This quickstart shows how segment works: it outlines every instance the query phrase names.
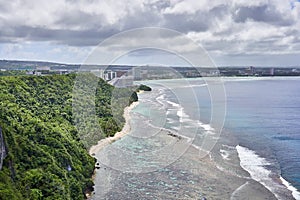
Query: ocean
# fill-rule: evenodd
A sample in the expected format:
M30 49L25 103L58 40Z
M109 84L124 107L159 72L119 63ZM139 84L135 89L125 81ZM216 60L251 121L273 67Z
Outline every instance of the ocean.
M163 80L143 81L143 83L152 87L152 91L139 94L139 105L131 111L131 132L126 136L110 145L100 152L96 156L102 167L96 173L94 199L196 199L239 199L252 195L256 195L258 199L266 198L271 199L300 199L300 157L298 153L300 149L300 78L276 77L262 78L245 77L247 78L223 78L222 82L224 89L225 99L219 98L214 94L213 79Z
M256 170L264 170L260 166L266 165L265 173L278 175L285 180L284 183L294 192L294 196L300 199L300 196L296 189L300 190L300 158L299 154L300 148L300 78L278 77L270 78L238 79L225 79L225 83L227 98L228 111L224 128L230 131L238 139L240 147L238 149L240 154L245 157L243 162L257 162L257 168L248 169L256 174ZM268 187L272 187L272 182L270 182ZM263 181L261 176L257 180Z

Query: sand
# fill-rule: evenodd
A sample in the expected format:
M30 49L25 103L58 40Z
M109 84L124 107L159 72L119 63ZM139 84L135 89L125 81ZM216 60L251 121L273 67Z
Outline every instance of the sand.
M102 167L98 169L95 178L95 192L92 198L95 199L205 199L228 199L232 200L251 199L261 199L276 200L276 196L258 182L251 179L250 174L243 170L239 165L240 161L238 157L237 153L231 155L228 160L224 159L219 153L220 145L224 143L217 143L211 154L205 156L196 148L188 143L184 138L180 138L169 132L162 129L162 133L155 135L159 140L161 145L174 144L174 149L171 145L169 151L166 150L165 155L161 154L157 156L157 163L169 161L170 157L180 155L174 162L171 162L162 167L150 172L146 172L153 164L153 162L148 165L141 165L147 170L137 173L128 173L121 170L115 170L119 168ZM130 132L130 111L139 103L135 103L125 109L124 116L126 122L122 130L113 137L106 138L100 141L90 149L90 154L94 155L113 142L119 139ZM103 152L109 158L116 159L111 151ZM132 164L130 160L122 159L121 164L128 162L128 165ZM291 194L282 199L292 199ZM150 144L157 145L149 141L148 146L144 147L149 148ZM120 162L108 162L108 164L117 164ZM158 144L157 149L162 148ZM139 159L145 159L144 156Z
M123 116L125 119L125 124L120 132L118 132L112 137L108 137L103 139L99 141L97 145L92 146L89 151L89 154L93 156L100 151L105 147L108 145L121 138L130 132L131 129L130 124L130 112L133 108L139 104L139 102L133 102L132 104L124 109L124 113Z

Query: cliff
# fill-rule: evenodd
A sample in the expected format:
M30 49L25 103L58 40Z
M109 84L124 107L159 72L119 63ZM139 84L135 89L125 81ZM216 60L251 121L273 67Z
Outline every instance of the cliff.
M88 153L87 149L98 140L121 130L124 120L121 116L124 108L128 103L115 102L122 107L116 107L114 112L118 117L113 117L112 111L111 98L114 88L91 74L87 74L84 78L87 81L97 82L95 99L87 99L85 103L89 103L94 102L96 107L96 117L95 121L100 123L101 131L94 130L94 135L83 140L83 133L77 130L84 126L88 132L94 128L93 124L85 123L85 117L88 110L78 105L80 111L75 115L73 112L74 96L73 92L76 76L74 75L59 75L39 77L33 76L20 76L0 77L0 119L1 135L0 140L1 158L0 183L0 199L80 199L84 199L86 191L91 189L93 185L91 178L94 170L95 160ZM124 89L119 91L128 94L129 90ZM77 89L81 90L81 84Z
M5 158L7 154L6 151L6 147L4 141L4 139L2 133L2 129L0 126L0 170L2 169L3 161Z

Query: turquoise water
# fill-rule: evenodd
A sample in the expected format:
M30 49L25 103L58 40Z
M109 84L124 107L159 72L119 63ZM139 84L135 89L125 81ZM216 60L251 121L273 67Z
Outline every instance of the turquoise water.
M228 78L223 80L226 93L226 102L217 99L212 100L213 93L208 90L206 81L199 79L191 79L187 82L183 80L160 80L143 82L153 88L153 92L146 92L139 95L140 103L131 113L131 133L109 146L97 154L98 160L103 167L97 171L96 186L96 195L94 199L117 199L123 196L134 198L159 199L163 197L167 199L175 198L179 194L185 196L191 195L201 197L200 191L193 195L195 191L191 191L189 184L196 184L201 177L190 176L189 172L177 169L174 163L196 165L198 163L181 163L180 157L184 154L187 148L191 145L206 152L202 156L209 155L220 170L226 169L238 177L244 177L244 174L239 172L234 163L248 171L253 179L259 182L271 191L280 199L285 199L283 194L289 190L280 182L281 177L294 187L288 188L293 191L294 198L299 199L296 188L300 189L300 158L298 154L300 147L300 78L249 78L245 79L235 78ZM219 137L217 123L212 123L213 118L222 121L222 106L226 103L226 113L224 126ZM177 135L184 139L186 145L177 142L177 138L166 136L170 134ZM112 192L112 188L118 188L118 192ZM219 112L213 114L212 109ZM233 155L238 155L239 159Z
M219 141L228 140L228 132L230 138L234 141L234 145L239 145L243 147L248 151L261 157L267 164L264 166L271 177L282 177L286 180L295 188L300 189L300 158L299 154L300 148L300 78L288 78L290 77L276 78L225 78L223 79L226 92L227 106L225 121L223 132L227 132L225 139L221 137ZM178 96L171 95L180 93L180 104L190 119L198 120L204 123L209 123L211 119L211 97L204 81L200 79L195 79L189 82L194 90L198 104L195 104L190 91L183 87L181 82L173 83L171 91L165 90L165 98L175 102L178 101ZM158 81L150 82L148 84L156 85ZM201 144L197 144L197 138L196 136L194 144L201 146ZM251 170L259 170L255 173L261 173L260 168ZM295 192L296 198L299 198L299 193ZM159 83L165 84L166 80ZM175 128L177 123L174 121Z

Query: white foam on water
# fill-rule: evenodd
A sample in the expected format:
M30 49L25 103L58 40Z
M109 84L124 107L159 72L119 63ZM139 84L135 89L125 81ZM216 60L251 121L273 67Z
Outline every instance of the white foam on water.
M227 145L226 144L222 144L222 146L229 149L233 150L237 149L233 146Z
M174 111L178 111L176 113L179 118L179 120L181 123L184 122L190 121L190 117L184 112L184 108L181 105L171 101L167 100L168 101L164 101L169 104L173 107L175 108ZM170 109L170 108L168 109L167 114L171 113L170 112L169 110L173 110L172 108ZM161 100L160 103L164 104Z
M173 113L177 115L180 123L177 124L181 126L172 126L167 130L177 131L177 133L176 134L186 139L187 139L188 143L194 139L183 134L178 133L183 127L186 128L191 128L198 127L204 130L204 134L211 135L210 138L216 140L220 138L218 137L211 137L216 134L215 133L215 129L209 124L204 123L198 120L191 119L190 117L185 111L184 107L177 103L166 99L164 94L163 94L156 98L156 99L159 103L167 107L166 111L167 115ZM172 124L174 124L174 119L168 118L167 117L168 122ZM203 151L203 149L195 145L193 145L195 148L200 149ZM166 106L166 103L172 106Z
M204 152L208 155L209 155L210 160L213 161L212 157L211 152L202 148L195 144L191 143L191 147L192 146L196 149L200 151Z
M293 80L299 80L300 77L283 77L277 76L279 77L243 77L245 78L239 77L222 77L222 80L225 82L242 81L249 81L266 80L288 80L286 79Z
M181 123L184 122L191 121L190 117L189 116L189 115L184 112L184 108L181 105L171 101L166 101L167 103L171 105L177 109L177 113L176 113L179 118L179 120Z
M236 151L236 148L234 146L230 146L228 145L222 144L222 146L219 151L220 151L221 157L222 155L223 160L231 160L230 156L232 155L233 151Z
M225 82L229 82L240 81L249 81L264 80L269 80L273 77L224 77L221 79Z
M296 200L300 200L300 192L287 181L282 177L280 177L280 179L283 185L284 185L288 188L287 189L291 191L293 196Z
M231 160L229 158L230 154L229 151L223 150L225 149L220 149L220 153L223 159L226 160Z
M180 129L180 128L176 126L172 126L171 129L173 129L177 131L181 130Z
M240 164L243 169L249 172L250 175L252 179L260 183L275 195L277 199L284 200L284 199L280 197L277 193L276 189L280 187L282 187L283 186L276 182L269 176L273 173L265 167L272 164L266 160L267 159L261 157L258 155L253 151L247 148L237 145L236 148L238 155L240 159Z
M181 107L179 110L178 108L177 115L179 118L179 120L181 123L186 122L192 121L188 115L184 112L184 108Z
M166 101L167 103L172 105L174 107L182 107L180 105L174 102L170 101Z
M198 125L206 131L208 132L206 133L215 134L214 131L215 129L209 124L205 124L199 121L198 124Z
M159 96L156 98L156 101L163 105L164 105L163 101L165 98L165 94L163 94Z
M179 110L177 110L177 115L179 118L180 123L189 122L193 122L197 124L199 126L206 131L207 134L214 135L215 133L215 129L209 124L202 123L201 121L197 120L192 120L189 115L184 112L184 108L181 105L171 101L167 100L166 102Z
M208 84L204 83L206 84L192 84L191 87L201 87L208 86Z
M187 84L189 85L179 86L175 87L178 88L187 88L200 87L204 87L208 85L209 84Z
M177 110L177 116L181 118L185 115L183 111L183 108L181 108Z

